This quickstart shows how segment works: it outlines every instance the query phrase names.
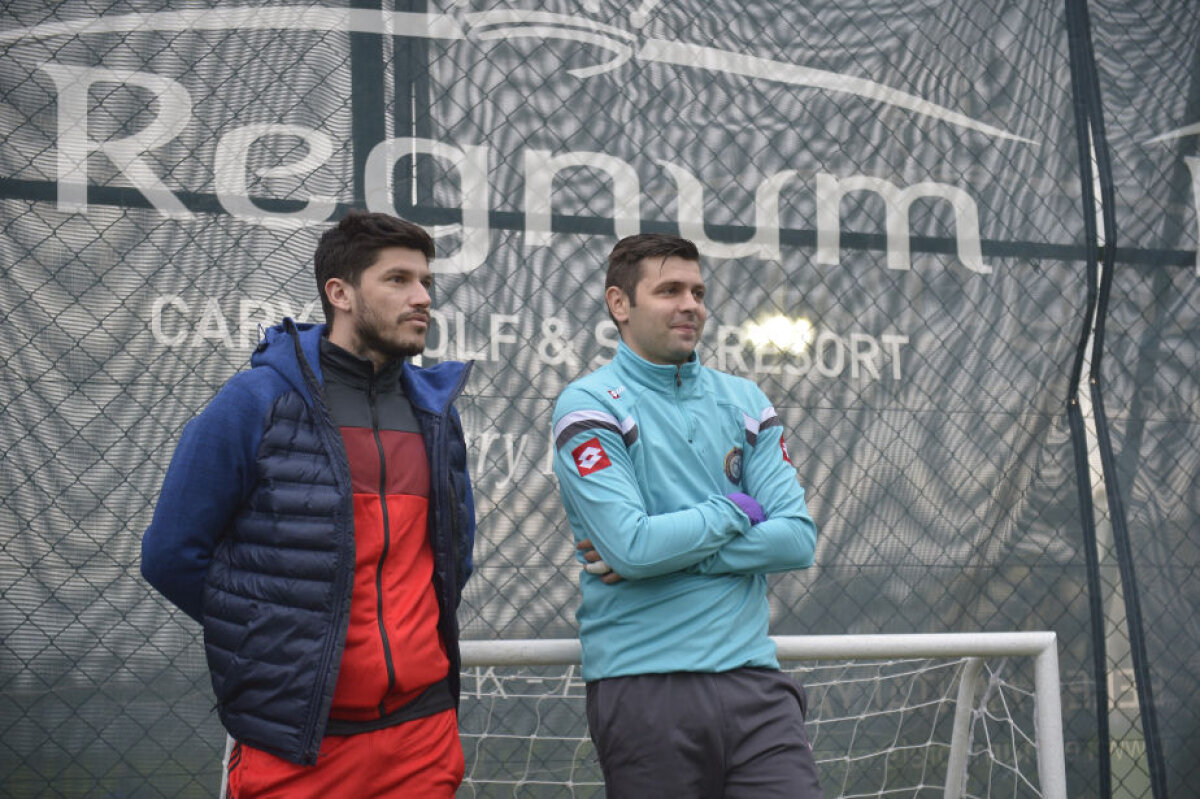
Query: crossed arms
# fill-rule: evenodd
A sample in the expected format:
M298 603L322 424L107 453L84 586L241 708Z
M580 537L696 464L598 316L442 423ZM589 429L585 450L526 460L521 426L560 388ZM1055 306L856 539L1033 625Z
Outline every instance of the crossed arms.
M620 432L599 427L583 431L558 444L554 466L582 558L589 563L604 562L613 572L600 577L606 582L644 579L679 571L703 574L762 574L804 568L813 563L816 532L793 467L783 456L781 426L764 429L753 446L745 446L742 489L762 506L766 519L754 525L745 511L725 495L714 493L685 509L655 514L647 510L642 482L655 479L655 475L639 475ZM610 465L582 475L573 451L595 437Z

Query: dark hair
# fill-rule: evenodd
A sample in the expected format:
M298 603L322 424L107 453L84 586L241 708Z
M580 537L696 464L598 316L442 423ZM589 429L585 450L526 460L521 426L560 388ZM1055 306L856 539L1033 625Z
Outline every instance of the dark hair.
M643 233L625 237L618 241L609 255L605 286L605 290L613 286L620 288L629 298L630 305L636 305L636 287L642 276L641 264L645 258L660 258L664 261L671 256L677 256L685 260L699 262L700 258L698 249L692 241L676 236L654 233Z
M340 278L357 287L363 272L375 262L381 250L391 247L400 247L421 251L429 261L433 259L436 250L431 237L421 226L387 214L357 210L352 210L336 225L325 232L321 237L314 255L315 277L326 321L331 324L333 320L333 309L325 291L325 283L332 278Z

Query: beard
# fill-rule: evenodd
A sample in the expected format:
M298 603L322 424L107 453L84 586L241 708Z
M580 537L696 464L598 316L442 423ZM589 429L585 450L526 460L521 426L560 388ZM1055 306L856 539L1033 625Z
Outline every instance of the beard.
M382 334L378 315L371 308L364 308L362 313L355 318L355 333L361 346L367 351L371 351L381 354L388 360L411 357L421 354L424 350L424 336L415 341L402 341L390 340Z

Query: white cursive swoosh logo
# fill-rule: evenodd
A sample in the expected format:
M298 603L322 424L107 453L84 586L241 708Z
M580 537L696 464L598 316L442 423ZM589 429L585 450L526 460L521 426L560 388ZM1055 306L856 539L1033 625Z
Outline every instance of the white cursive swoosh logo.
M1186 137L1192 135L1200 134L1200 123L1196 123L1167 132L1147 140L1144 144L1152 144L1161 143Z
M1037 142L974 119L911 94L866 79L694 44L651 38L640 42L634 34L585 18L536 11L500 10L465 15L469 33L450 15L299 6L293 5L258 8L219 8L95 17L0 31L0 43L59 36L146 31L297 30L397 35L454 40L470 39L549 38L573 41L597 47L611 54L611 58L593 66L572 68L569 73L581 79L609 72L632 59L681 66L852 95L899 108L995 138L1033 144ZM1200 126L1191 126L1150 140L1157 141L1200 132ZM635 25L655 3L651 1L635 12Z

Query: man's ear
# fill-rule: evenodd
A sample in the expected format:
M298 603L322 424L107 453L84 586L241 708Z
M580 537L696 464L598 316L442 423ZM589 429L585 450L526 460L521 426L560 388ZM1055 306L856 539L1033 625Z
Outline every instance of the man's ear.
M325 293L331 305L336 309L349 313L352 309L351 295L354 288L344 279L334 277L327 280L325 286Z
M616 321L618 325L624 324L629 318L629 308L630 304L628 295L620 288L616 286L609 286L605 292L605 298L608 309L611 315Z

